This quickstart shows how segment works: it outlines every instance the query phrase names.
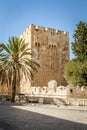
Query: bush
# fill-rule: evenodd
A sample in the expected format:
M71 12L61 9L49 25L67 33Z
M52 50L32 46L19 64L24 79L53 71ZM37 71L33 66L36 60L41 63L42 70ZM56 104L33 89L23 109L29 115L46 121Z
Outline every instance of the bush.
M83 62L82 64L82 62L71 60L73 61L70 61L65 65L64 76L66 80L69 84L72 84L81 86L85 85L83 86L87 86L87 61Z

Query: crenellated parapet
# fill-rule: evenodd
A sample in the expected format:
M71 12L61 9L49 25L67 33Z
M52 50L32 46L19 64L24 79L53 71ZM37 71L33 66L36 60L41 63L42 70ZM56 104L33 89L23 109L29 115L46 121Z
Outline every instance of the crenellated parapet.
M69 42L69 33L67 32L62 31L50 28L40 27L42 26L36 26L32 24L32 25L29 26L23 33L20 37L25 38L25 40L29 42L31 38L31 41L33 41L34 46L39 47L41 47L39 46L46 44L44 45L48 45L48 48L54 48L58 46L63 46L59 44L62 44L66 42Z
M59 30L51 28L43 27L32 24L21 34L23 35L19 36L25 40L25 43L29 43L29 46L31 49L32 54L31 59L39 63L40 64L40 68L39 68L37 73L33 72L34 77L34 81L30 81L31 86L42 86L42 87L47 85L47 83L51 80L56 80L59 86L60 85L66 85L66 82L63 76L64 66L67 61L69 61L69 33L64 31Z
M64 31L61 31L56 29L39 26L32 24L22 33L21 37L25 40L25 42L29 43L30 49L31 47L31 51L33 54L32 59L40 64L41 67L38 72L38 76L37 74L33 74L35 75L35 80L34 85L36 81L37 83L38 81L38 86L40 81L41 82L40 84L46 85L46 83L50 80L54 79L61 83L62 81L63 83L63 73L64 65L69 59L69 33ZM41 81L45 80L44 81L44 82ZM46 76L46 81L45 79Z
M38 93L42 92L42 93L50 95L51 93L55 94L58 85L59 86L63 86L67 85L67 84L63 76L65 63L69 61L69 33L64 31L61 31L56 29L39 26L32 24L19 36L26 42L24 43L29 43L30 52L33 54L28 57L28 58L40 64L40 68L38 68L38 72L36 72L32 70L32 72L34 76L34 80L30 81L26 81L24 76L20 84L20 89L18 85L17 93L23 93L28 94L32 92ZM48 85L48 87L46 87L49 81L51 81L52 80L57 82L55 87ZM7 88L0 90L2 92L6 90L6 92L10 92L11 94L11 89L9 85L9 88ZM38 86L36 89L36 87L32 88L32 86ZM33 88L33 90L30 89Z

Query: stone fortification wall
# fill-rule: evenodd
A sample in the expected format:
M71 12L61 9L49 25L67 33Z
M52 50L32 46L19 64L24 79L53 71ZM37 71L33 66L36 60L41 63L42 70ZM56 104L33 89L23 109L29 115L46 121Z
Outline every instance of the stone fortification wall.
M38 72L33 72L34 78L34 80L29 82L26 82L24 77L23 80L21 82L19 91L21 92L19 93L30 93L30 87L39 86L43 87L47 85L50 80L56 80L58 86L61 85L65 85L67 84L63 76L64 66L67 61L69 61L69 33L67 32L62 31L50 28L41 27L41 26L30 25L22 34L20 37L21 39L22 37L25 41L25 43L29 43L30 51L31 51L33 55L29 57L30 59L35 61L39 63L40 64L40 68L38 68ZM5 91L11 91L10 89L6 88L7 90Z
M42 87L47 85L47 83L51 80L56 80L58 85L66 85L66 82L63 76L64 66L67 61L69 61L69 34L70 33L58 30L57 30L50 28L41 27L41 26L30 25L23 33L21 36L25 41L29 43L29 47L31 48L31 52L33 53L33 57L32 55L31 59L39 63L40 65L40 69L39 67L38 72L33 72L34 78L34 80L30 82L30 86L42 86Z

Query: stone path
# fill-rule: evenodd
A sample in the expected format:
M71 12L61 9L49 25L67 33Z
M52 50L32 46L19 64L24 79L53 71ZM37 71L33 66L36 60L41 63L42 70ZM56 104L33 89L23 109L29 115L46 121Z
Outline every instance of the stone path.
M17 103L19 104L4 103L2 104L1 102L0 107L0 130L87 130L87 107L69 107L63 106L59 107L51 105L47 105L31 104L23 104Z

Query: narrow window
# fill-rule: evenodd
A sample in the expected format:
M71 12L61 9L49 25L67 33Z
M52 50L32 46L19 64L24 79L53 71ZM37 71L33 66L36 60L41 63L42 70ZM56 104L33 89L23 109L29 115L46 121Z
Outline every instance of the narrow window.
M35 42L35 47L37 47L37 42Z

